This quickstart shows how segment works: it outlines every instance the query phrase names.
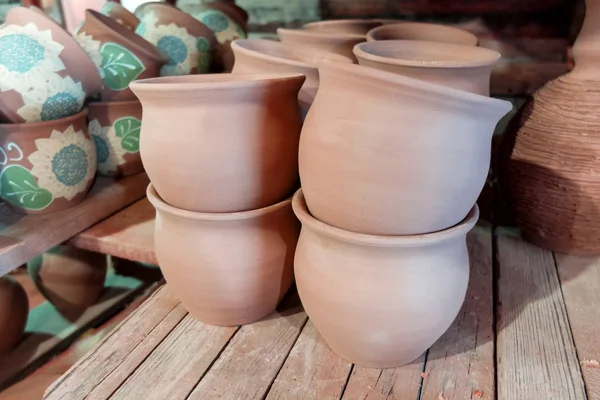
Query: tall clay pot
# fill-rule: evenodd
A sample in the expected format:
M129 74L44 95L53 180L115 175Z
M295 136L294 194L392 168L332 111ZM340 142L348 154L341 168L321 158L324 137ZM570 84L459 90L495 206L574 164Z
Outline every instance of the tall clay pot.
M29 310L29 304L27 295L24 289L16 280L9 276L0 277L0 355L8 352L18 345L22 338L25 328Z
M511 194L518 224L525 239L547 249L570 254L600 254L600 166L597 162L600 158L600 68L600 0L587 0L585 21L574 47L575 68L571 72L547 84L534 95L512 122L512 129L505 139L502 158L507 162L508 173L501 181Z

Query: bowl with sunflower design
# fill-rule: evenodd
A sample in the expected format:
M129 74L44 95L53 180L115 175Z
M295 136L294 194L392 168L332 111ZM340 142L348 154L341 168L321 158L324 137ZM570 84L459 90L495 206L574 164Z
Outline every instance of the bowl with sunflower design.
M56 120L33 123L9 124L0 124L0 197L17 212L31 214L51 213L69 208L81 202L86 196L92 184L96 171L96 152L92 138L87 130L87 109L72 116Z
M88 104L88 130L95 144L98 175L107 176L126 176L136 174L144 171L139 151L142 109L141 103L137 100L125 101L97 102Z
M157 47L167 56L169 62L161 68L160 76L176 76L210 72L214 52L217 41L212 31L205 25L190 15L172 6L157 2L145 4L141 9L136 10L136 15L141 21L136 29L136 33Z

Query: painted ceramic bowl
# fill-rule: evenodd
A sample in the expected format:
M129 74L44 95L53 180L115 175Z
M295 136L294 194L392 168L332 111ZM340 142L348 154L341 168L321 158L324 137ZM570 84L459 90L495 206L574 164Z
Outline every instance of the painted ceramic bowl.
M368 32L366 37L367 41L392 40L414 40L429 41L476 46L478 42L478 37L469 32L458 28L438 24L415 22L400 22L402 23L388 24L375 28Z
M88 105L88 126L89 132L95 143L97 158L97 170L99 175L108 176L126 176L136 174L144 171L139 150L142 110L142 106L138 100L116 102L93 102Z
M128 29L135 30L140 22L138 18L132 13L120 4L116 2L112 1L107 1L103 7L99 12L109 17L128 28Z
M202 23L191 16L176 8L162 3L147 3L138 15L141 21L136 29L136 33L157 47L168 57L168 63L162 67L160 72L160 76L169 76L184 75L209 72L212 64L213 54L217 41L212 31Z
M194 317L208 324L223 326L233 326L247 324L260 320L272 312L293 283L293 258L301 225L292 213L291 198L261 209L234 213L196 213L175 208L164 202L150 183L147 192L148 199L156 209L155 250L159 265L169 286L184 306Z
M76 205L84 199L93 181L96 171L96 153L93 141L87 130L87 109L73 116L57 120L35 123L11 124L0 124L0 157L4 158L0 172L0 197L16 211L27 214L35 214L48 213L63 210Z
M29 303L27 295L23 287L13 278L9 276L0 277L0 354L6 354L17 346L23 337L29 310Z
M74 36L79 43L85 50L96 65L104 81L104 89L100 95L102 101L132 100L136 98L129 88L129 83L135 80L160 76L160 69L167 63L166 57L155 46L114 20L93 10L87 10L85 22Z
M304 29L312 30L320 32L325 32L356 35L366 35L371 30L383 24L377 20L359 19L344 19L342 20L332 20L320 21L308 23L303 26Z
M365 41L365 35L347 34L343 34L317 31L305 29L290 29L278 28L277 32L281 41L285 46L289 44L293 45L309 47L316 53L324 54L325 53L331 53L341 55L354 61L356 60L352 51L353 47L357 44Z

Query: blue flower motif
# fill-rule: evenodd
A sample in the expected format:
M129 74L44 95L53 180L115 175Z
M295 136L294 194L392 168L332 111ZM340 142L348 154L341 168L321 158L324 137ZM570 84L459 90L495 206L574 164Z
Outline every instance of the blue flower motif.
M201 22L207 26L210 30L216 33L221 32L227 29L229 25L228 19L222 12L214 10L209 10L200 14L199 18Z
M97 157L97 162L102 163L106 162L109 158L110 154L110 148L108 143L102 138L96 135L92 135L93 140L95 145Z
M54 174L59 182L66 186L74 186L83 181L87 174L88 170L88 160L85 150L75 144L71 144L62 148L62 149L53 156L51 163L51 167Z
M42 121L45 121L58 119L73 115L79 112L79 99L71 93L65 92L60 92L50 97L43 103L40 115Z
M160 38L157 43L157 47L166 54L169 60L167 65L177 65L187 60L188 54L188 49L184 41L178 37L170 35L167 35Z
M0 64L4 66L10 71L25 73L30 71L38 65L45 57L45 48L38 41L23 34L13 34L0 37Z

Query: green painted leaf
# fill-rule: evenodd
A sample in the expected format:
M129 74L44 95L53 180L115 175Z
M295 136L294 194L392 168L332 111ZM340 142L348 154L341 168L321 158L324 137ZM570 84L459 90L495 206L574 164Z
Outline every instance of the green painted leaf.
M0 175L0 197L16 206L30 210L41 210L50 205L53 201L53 196L48 190L40 188L29 170L19 165L10 165L5 167Z
M121 147L127 152L134 153L139 151L139 146L141 126L141 121L133 117L125 117L115 120L114 127L117 137L121 138Z
M116 43L108 42L103 45L100 50L102 57L102 63L101 67L105 73L104 82L107 87L113 90L123 90L145 70L143 63L139 59L139 58L126 48Z

